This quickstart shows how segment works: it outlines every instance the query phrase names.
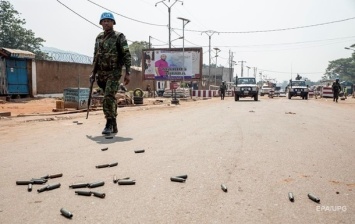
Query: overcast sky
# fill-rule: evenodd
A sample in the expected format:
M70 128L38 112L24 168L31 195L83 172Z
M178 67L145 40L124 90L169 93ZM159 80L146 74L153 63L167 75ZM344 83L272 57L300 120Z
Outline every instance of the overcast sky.
M314 81L319 80L326 69L329 61L351 56L352 51L343 48L355 44L355 19L350 19L355 17L355 0L220 0L216 1L198 0L183 0L183 6L180 1L171 6L176 0L166 0L155 7L156 0L91 0L96 3L115 12L116 30L124 33L129 41L149 41L149 36L154 47L168 47L168 6L171 7L171 25L174 29L171 34L172 41L182 35L182 21L176 17L183 17L192 21L185 26L185 47L203 47L204 55L204 63L208 65L208 55L209 38L203 31L212 30L220 33L213 34L211 38L212 58L212 63L216 63L213 48L221 49L218 59L218 65L228 67L229 49L234 55L236 73L240 75L240 61L246 61L245 66L256 67L270 78L276 78L279 82L290 79L292 70L293 78L297 72ZM93 55L94 40L101 29L75 14L59 2L61 2L85 18L98 26L100 15L106 10L86 0L13 0L9 1L26 21L26 28L34 31L37 36L46 40L44 46L57 48L91 56ZM346 19L350 20L300 29L291 29L273 32L258 32L246 33L246 31L261 31L306 26L337 21ZM182 47L182 39L171 42L174 47ZM249 71L245 67L244 76Z

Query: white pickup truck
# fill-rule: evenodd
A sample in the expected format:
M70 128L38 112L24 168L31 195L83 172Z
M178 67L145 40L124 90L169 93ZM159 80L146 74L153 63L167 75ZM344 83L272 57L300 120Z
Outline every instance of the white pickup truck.
M270 91L274 89L272 88L267 85L263 85L260 90L260 96L269 95Z

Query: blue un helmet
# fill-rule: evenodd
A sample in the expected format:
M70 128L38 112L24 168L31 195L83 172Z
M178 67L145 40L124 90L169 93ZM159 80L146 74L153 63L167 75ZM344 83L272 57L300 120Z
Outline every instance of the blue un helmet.
M100 19L100 23L99 23L101 26L101 21L105 19L108 19L113 20L115 26L116 23L113 15L113 14L109 12L104 12L103 14L102 12Z

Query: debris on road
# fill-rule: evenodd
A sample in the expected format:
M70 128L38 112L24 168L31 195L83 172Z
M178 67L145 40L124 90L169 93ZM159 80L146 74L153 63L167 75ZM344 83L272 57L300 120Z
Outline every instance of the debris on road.
M89 184L87 183L75 183L77 184L73 184L68 187L73 189L77 188L84 188L88 187Z
M285 114L292 114L293 115L297 113L292 112L285 112Z
M144 153L145 152L144 148L143 150L136 150L133 152L138 153Z
M105 198L105 193L91 192L95 197L104 198Z
M113 139L113 136L105 136L105 139Z
M73 216L73 214L67 210L63 208L62 207L60 211L61 213L61 214L67 218L70 218L70 220Z
M46 191L52 190L60 187L61 185L60 183L56 183L58 184L48 185L45 187L38 189L37 192L40 193Z
M135 185L136 181L135 180L123 179L119 179L118 181L118 185Z
M61 177L64 175L61 173L57 173L59 174L47 175L40 178L41 179L51 179Z
M184 174L186 175L180 175L174 177L182 178L186 180L188 177L188 175Z
M107 164L97 165L96 168L102 168L113 167L118 165L118 162L114 162L116 163Z
M33 181L16 181L16 185L24 185L33 184Z
M320 203L320 199L316 196L310 193L308 195L309 199L311 199L313 201L317 203Z
M289 200L292 202L294 202L294 196L292 192L289 192L288 195Z
M171 177L170 180L174 182L185 182L186 180L187 179L176 177Z
M45 179L33 179L35 178L31 179L32 184L43 184L47 182L49 180Z
M108 147L104 148L102 148L101 151L105 151L108 150Z
M29 183L28 186L28 192L31 192L32 190L32 183Z
M221 184L221 189L225 192L229 191L228 190L226 185L225 184Z
M98 181L100 182L89 183L88 186L89 188L93 188L101 186L103 186L105 182L103 181Z
M111 166L108 164L104 164L100 165L97 165L96 168L105 168Z
M92 192L91 194L91 191L76 191L74 192L78 195L87 196L91 196Z

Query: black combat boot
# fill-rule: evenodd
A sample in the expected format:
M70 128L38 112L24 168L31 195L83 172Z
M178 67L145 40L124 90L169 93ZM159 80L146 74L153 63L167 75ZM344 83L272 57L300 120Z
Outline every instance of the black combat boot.
M117 122L116 118L113 118L112 121L112 133L118 133Z
M112 132L112 120L111 118L107 118L107 120L104 130L102 132L103 135L110 135Z

